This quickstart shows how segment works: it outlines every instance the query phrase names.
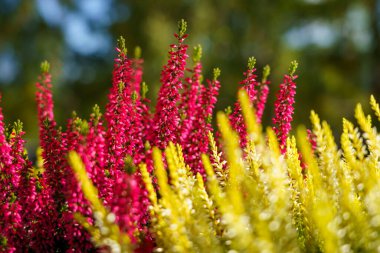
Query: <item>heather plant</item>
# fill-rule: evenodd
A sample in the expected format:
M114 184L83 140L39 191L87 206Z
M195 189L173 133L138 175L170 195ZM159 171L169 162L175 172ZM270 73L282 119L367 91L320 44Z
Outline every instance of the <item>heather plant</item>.
M194 47L191 64L188 60L186 22L181 20L175 44L170 45L168 61L161 73L161 85L155 110L151 111L150 101L146 98L147 86L143 81L143 61L137 47L134 57L130 57L123 38L118 40L111 87L103 116L99 106L95 105L88 119L81 119L75 112L64 127L58 126L54 116L51 78L47 61L42 64L36 95L40 135L40 146L36 165L29 160L24 145L22 123L17 122L8 127L4 125L3 116L0 109L0 252L265 252L377 252L380 248L380 176L379 172L380 138L370 116L365 114L359 103L354 111L358 126L344 118L339 146L327 122L321 121L315 112L311 111L311 129L301 126L291 133L291 123L294 111L297 61L291 62L289 72L285 75L276 98L273 125L263 128L261 121L269 91L269 66L264 67L260 82L256 73L255 58L249 58L234 109L216 113L217 131L212 128L212 117L220 85L219 78L220 70L215 68L211 80L204 79L202 72L202 47ZM376 117L380 122L380 107L372 95L369 101Z

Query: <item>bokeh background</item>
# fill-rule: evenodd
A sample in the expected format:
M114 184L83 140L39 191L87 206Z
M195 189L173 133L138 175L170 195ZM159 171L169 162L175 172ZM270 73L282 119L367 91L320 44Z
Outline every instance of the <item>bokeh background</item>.
M198 44L203 45L204 76L211 78L213 67L220 67L222 87L217 108L221 110L234 103L238 84L246 67L248 57L256 56L260 75L263 66L268 63L272 68L269 104L264 115L264 123L268 125L272 116L274 95L291 60L296 59L300 63L295 115L295 123L308 123L309 110L314 109L333 126L334 131L340 132L342 116L352 118L356 102L366 103L371 93L379 100L380 90L380 0L374 0L221 0L168 0L164 1L144 0L0 0L0 91L3 96L2 106L8 123L22 119L30 146L36 146L37 131L36 108L34 100L35 86L41 61L46 59L51 62L54 86L55 111L59 122L64 123L74 109L81 116L86 117L95 103L104 108L111 81L111 75L115 53L116 38L121 35L125 36L130 53L136 45L141 47L145 65L144 79L150 87L149 95L154 101L158 90L160 70L167 58L168 45L174 42L173 33L177 31L177 21L182 18L188 21L189 42L190 48Z

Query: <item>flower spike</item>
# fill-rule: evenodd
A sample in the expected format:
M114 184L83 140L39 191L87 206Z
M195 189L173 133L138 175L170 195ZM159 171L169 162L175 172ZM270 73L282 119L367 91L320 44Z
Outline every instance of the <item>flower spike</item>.
M118 49L119 49L121 54L125 55L127 54L127 50L125 42L125 38L121 36L120 36L118 40L117 41Z
M290 75L285 75L276 99L275 104L275 116L272 120L274 124L274 130L277 136L282 154L286 154L286 140L291 129L291 123L293 119L294 107L295 100L294 99L296 92L296 83L294 82L297 77L294 73L296 71L298 64L296 61L292 61L289 69Z

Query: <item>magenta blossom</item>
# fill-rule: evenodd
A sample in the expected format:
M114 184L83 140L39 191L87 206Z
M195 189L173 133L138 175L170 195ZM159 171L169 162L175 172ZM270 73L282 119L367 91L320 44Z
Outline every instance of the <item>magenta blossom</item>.
M281 151L284 154L286 151L286 142L288 135L291 130L291 123L293 118L295 97L296 91L296 83L293 81L298 77L294 73L296 70L298 64L296 61L292 61L290 68L290 74L284 76L283 84L280 84L280 89L277 95L277 98L275 102L275 117L273 118L274 130L278 138Z
M188 46L184 42L188 35L186 33L186 22L182 20L179 25L180 30L179 33L175 35L179 43L170 45L169 58L167 63L163 68L161 75L161 81L162 85L159 91L157 104L153 122L153 129L151 139L152 144L161 148L165 148L170 141L175 143L179 143L179 135L178 131L180 124L180 117L178 108L178 104L180 100L180 91L183 87L182 77L183 79L186 63L186 59L188 58L187 51Z

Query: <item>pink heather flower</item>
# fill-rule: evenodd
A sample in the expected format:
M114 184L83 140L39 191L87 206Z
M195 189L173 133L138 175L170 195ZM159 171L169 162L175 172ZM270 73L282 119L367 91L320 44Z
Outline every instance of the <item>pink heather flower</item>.
M262 83L256 80L257 75L255 74L256 70L254 67L256 60L252 56L248 61L248 70L244 73L245 79L239 83L242 85L241 89L245 89L252 104L256 111L256 119L258 123L261 123L263 114L269 91L269 86L268 88L269 81L266 81L270 71L269 66L264 67ZM233 128L237 131L240 137L240 144L243 149L246 145L247 141L246 136L246 128L244 120L239 102L236 102L235 105L234 110L229 117Z
M257 98L254 102L253 100L253 105L256 110L256 118L258 123L262 123L262 118L266 103L269 92L269 87L270 81L267 80L268 75L269 77L270 71L270 66L266 65L263 70L263 75L262 80L259 84L257 88Z
M52 235L45 234L49 231L44 228L52 226L42 222L48 220L43 217L49 215L54 210L49 210L48 208L53 206L53 202L49 193L43 185L41 178L37 178L31 174L32 168L32 163L29 161L24 152L24 144L25 142L22 138L23 132L19 132L13 139L12 148L15 157L17 156L18 163L22 165L20 185L17 190L17 200L22 208L21 212L22 226L17 231L17 236L23 241L17 243L17 248L19 252L26 252L31 249L36 252L40 251L42 245L40 244L41 238L50 239ZM51 250L52 246L49 247Z
M62 166L62 153L65 153L61 142L62 138L61 134L55 129L56 123L54 119L53 106L51 76L49 73L49 66L47 62L45 62L41 65L42 71L42 75L39 77L40 81L36 83L37 92L36 93L36 98L38 111L39 125L41 147L43 151L42 154L45 163L44 166L47 172L43 174L47 176L48 183L52 188L53 191L57 191L61 188L61 180L63 175ZM59 193L55 192L54 197L58 197ZM62 202L62 198L58 201Z
M134 85L130 85L131 83L133 70L132 69L132 61L127 56L127 50L125 44L125 40L122 36L118 40L118 47L116 47L116 51L118 52L118 56L115 60L113 72L112 83L113 84L112 88L116 88L116 89L120 88L118 86L120 82L123 82L124 84L128 84L127 89L131 92L135 89Z
M52 245L54 241L53 235L48 231L51 227L47 219L54 210L48 209L53 207L53 205L49 205L50 195L41 188L39 194L36 189L37 181L30 173L32 166L24 151L24 145L25 141L22 138L23 134L21 122L15 122L12 132L5 133L3 121L3 116L0 109L0 141L1 145L0 150L0 175L7 175L6 177L0 176L0 236L6 238L7 241L6 252L25 252L31 249L40 252L38 249L52 249ZM41 237L48 241L44 243ZM36 241L40 242L38 248Z
M132 83L131 88L139 94L140 94L140 87L142 82L143 68L142 66L144 61L143 60L140 56L141 52L139 47L138 46L135 50L135 58L132 59L132 71L133 69L132 76Z
M22 131L22 124L20 120L14 123L12 132L10 134L9 140L9 144L11 148L10 156L11 156L13 161L12 164L12 168L13 184L17 190L23 187L21 183L22 177L22 173L25 173L25 167L29 167L30 163L27 158L26 154L24 154L24 148L25 140L22 139L22 136L26 133Z
M144 152L144 148L142 144L144 144L147 140L146 136L150 135L149 134L152 123L152 115L149 109L150 100L146 98L146 93L148 92L148 88L146 84L142 82L143 68L142 69L143 59L139 57L141 53L139 46L135 50L135 58L132 59L132 82L131 87L133 88L134 94L132 91L132 99L137 112L137 120L143 122L139 125L141 127L137 133L138 137L141 141L139 147L140 150L138 152L139 154ZM141 162L143 155L139 156L141 157L136 157L136 161L137 163Z
M117 60L116 58L113 74L113 85L109 97L109 102L106 107L105 117L108 127L106 134L106 140L108 153L107 162L110 167L110 173L113 174L115 170L123 170L124 164L124 160L127 155L132 156L135 163L141 162L144 156L143 152L144 148L145 139L147 135L146 130L149 129L150 115L148 108L142 101L141 95L139 93L142 71L140 62L133 61L127 57L124 39L120 39L118 51L119 53Z
M131 95L133 105L136 111L136 121L141 121L142 121L142 124L139 122L140 128L135 134L138 135L136 138L142 141L139 145L140 150L143 146L141 143L145 143L145 137L148 133L151 125L152 117L151 113L148 106L150 100L146 98L146 94L148 90L148 88L145 83L142 82L143 68L143 64L144 60L141 58L141 50L138 46L135 50L135 57L131 59L131 69L129 69L130 73L130 81L122 79L113 79L115 80L122 81L126 86L126 92ZM126 60L126 54L119 54L120 63ZM138 157L136 162L140 162L141 157ZM121 47L125 48L125 44L123 47L123 41ZM126 49L122 50L126 53Z
M192 74L191 78L186 78L184 90L181 96L179 107L182 120L181 124L180 133L180 143L185 144L189 135L193 129L193 125L196 120L198 120L197 109L199 105L200 100L201 84L202 63L199 61L195 63L194 68L189 70Z
M256 60L252 56L248 61L248 70L244 73L245 79L239 83L244 86L240 87L246 91L250 100L253 104L257 103L258 98L257 97L257 88L259 84L256 80L256 75L254 74L256 70L254 67ZM246 145L247 140L246 137L247 133L246 132L246 128L242 114L241 109L239 102L236 102L235 105L234 110L229 117L233 128L237 131L240 137L240 144L243 149Z
M64 174L66 185L62 190L64 194L66 202L66 210L62 211L62 216L64 223L64 227L65 239L68 245L67 252L78 250L82 252L85 252L93 248L90 235L85 229L76 222L73 215L77 212L81 213L84 217L92 217L92 211L88 202L84 195L76 178L70 166L66 163L65 165ZM69 120L65 134L63 135L67 150L66 153L73 150L82 155L85 143L85 137L88 131L87 126L88 128L87 122L76 117ZM89 160L82 158L87 169L89 166L87 162Z
M132 153L132 143L128 143L129 136L127 136L128 131L133 127L131 113L134 113L131 96L130 89L125 86L125 84L130 84L121 81L117 84L115 80L109 96L109 102L106 107L105 117L108 124L108 127L106 136L109 154L108 158L112 174L115 169L123 169L124 159L127 153ZM129 66L129 71L131 71L130 64L132 63L128 59L125 64ZM117 71L114 76L118 75ZM125 80L129 82L131 80Z
M22 238L22 234L17 235L22 227L22 223L21 216L22 212L20 204L18 200L18 189L20 185L20 172L22 168L17 156L13 156L12 140L8 140L12 143L10 144L7 139L3 119L2 109L0 107L0 239L6 238L7 242L7 252L15 252L15 248ZM15 137L11 135L10 138Z
M32 164L28 159L26 153L24 152L25 148L24 146L25 142L21 137L25 134L22 130L22 123L19 121L14 124L13 130L9 138L9 143L11 147L11 155L13 160L12 165L16 173L11 176L17 176L18 180L18 186L13 182L14 189L8 192L13 194L12 197L12 202L9 207L12 209L10 213L14 217L13 221L9 221L7 227L11 233L8 236L8 246L14 245L17 249L17 252L24 251L28 251L30 243L30 234L27 232L31 231L33 220L36 218L30 210L34 210L35 203L36 201L35 178L31 177ZM13 250L8 249L9 253Z
M54 201L51 195L50 188L46 182L46 178L37 178L31 177L29 184L30 194L26 199L23 218L24 222L24 228L27 234L27 241L24 242L24 246L29 248L34 252L51 252L56 248L56 244L60 241L55 231L57 224L57 213Z
M3 174L7 174L11 175L16 174L12 167L12 161L13 159L11 155L11 147L7 140L6 135L6 131L4 125L4 118L2 113L2 109L0 106L0 165L1 173ZM12 178L9 183L13 184L17 184L14 186L18 186L18 184L19 179L17 176L16 178ZM4 186L8 187L11 185L6 184Z
M294 99L296 92L296 83L293 81L298 77L294 73L298 65L296 61L292 61L290 69L290 75L285 75L284 79L282 84L280 84L280 89L277 95L277 98L275 102L275 117L273 118L274 130L277 136L282 154L286 153L286 141L291 128L292 117L294 112L294 108L293 106L295 101Z
M30 185L29 173L32 168L32 164L27 157L24 146L25 142L21 137L26 133L22 131L22 123L18 121L14 123L13 130L9 138L9 143L11 147L11 152L10 154L13 160L12 164L13 170L12 179L13 177L13 191L9 191L14 194L10 207L14 210L10 211L14 217L12 222L8 223L8 227L12 233L8 236L9 245L15 245L18 249L22 249L17 245L23 245L24 249L27 249L27 238L28 238L26 226L31 220L25 216L30 213L29 209L31 196L35 194L35 190ZM13 224L13 226L9 226L9 224Z
M36 99L38 107L38 111L39 125L42 126L44 121L47 120L51 122L55 121L54 120L53 105L52 93L51 90L52 86L51 81L51 76L49 72L49 63L45 62L41 64L42 74L39 78L39 82L36 83L37 92L36 95Z
M91 243L89 234L81 227L76 222L73 217L73 212L80 212L84 215L90 215L91 211L88 204L83 195L71 169L68 164L65 156L69 150L78 150L83 138L76 128L76 122L69 120L67 131L63 133L55 128L56 124L53 113L53 103L51 89L50 76L48 73L48 66L45 62L42 66L43 72L41 82L37 83L37 92L36 96L39 114L40 130L40 138L45 171L42 176L40 183L44 191L51 198L51 202L46 195L42 195L42 203L38 203L36 207L40 213L37 216L37 221L33 228L38 238L32 238L31 247L44 251L49 251L57 248L87 250L94 247ZM42 241L47 239L42 237L43 233L39 234L39 230L46 230L48 234L47 238L52 237L47 245ZM48 206L42 206L43 203Z
M135 176L119 171L118 170L116 177L113 189L113 197L110 204L111 210L116 216L116 221L120 227L123 232L127 232L132 239L136 241L135 235L137 232L138 224L141 220L140 216L144 214L141 209L139 200L141 195L141 189L137 180Z
M267 81L266 83L260 83L257 99L257 104L256 102L254 106L256 109L256 118L258 123L260 123L262 122L262 118L264 111L267 99L269 92L269 88L268 84L271 82Z
M198 102L194 112L196 119L193 123L191 131L187 138L182 145L184 149L184 157L187 163L195 174L199 173L205 178L205 172L201 161L201 153L208 153L209 147L208 132L213 131L211 123L212 113L216 103L219 90L220 86L220 83L217 79L220 74L220 69L214 69L214 77L212 81L207 80L208 86L200 85L200 93Z
M107 155L106 150L105 136L106 134L104 129L100 111L98 106L95 106L91 115L88 125L86 121L77 118L73 121L70 121L68 128L72 130L67 132L67 142L70 143L69 150L75 150L81 157L89 177L92 181L99 191L99 195L105 205L108 205L107 200L112 199L112 190L113 184L110 178L107 177L105 173ZM88 232L77 223L69 220L73 220L73 213L80 212L83 216L87 217L90 224L93 220L89 203L85 198L80 188L79 184L71 172L68 178L69 191L67 196L69 213L66 216L67 220L66 233L75 235L73 236L68 236L69 244L72 249L82 249L83 252L93 248Z
M196 121L200 120L199 109L201 97L201 78L202 66L200 62L197 62L192 70L192 77L186 79L186 88L181 97L181 102L180 106L182 118L180 133L180 142L183 149L184 157L186 162L192 169L199 164L195 164L196 159L199 158L200 159L199 147L198 145L199 139L196 139L197 132L202 130L202 126Z
M138 172L133 175L127 175L125 170L129 170L127 162L133 165L141 162L149 160L149 152L145 152L145 143L148 139L152 118L148 106L146 105L149 101L145 96L147 89L144 83L140 88L142 76L142 60L132 60L127 58L123 39L119 40L118 57L115 61L113 76L113 85L109 97L109 102L106 108L105 118L108 124L105 146L106 156L104 167L109 171L109 177L104 180L108 189L104 194L104 202L111 210L115 212L117 219L123 229L131 235L135 236L134 233L147 233L148 211L149 202L143 185ZM130 183L134 186L129 190L123 187L131 186ZM109 183L113 183L110 189ZM127 202L127 206L122 205Z
M187 51L188 46L183 43L185 38L189 35L185 34L186 28L186 23L183 21L180 25L180 32L174 36L178 39L178 43L170 46L171 50L169 52L170 57L167 64L163 68L161 75L161 81L162 85L159 92L155 115L154 116L152 134L150 138L153 145L157 146L162 149L165 148L170 141L175 143L179 143L179 135L178 131L180 123L180 117L177 103L180 101L180 95L179 91L183 88L182 77L183 79L186 63L186 59L188 58Z
M220 85L218 78L220 74L220 69L215 67L214 72L214 77L212 81L208 80L207 79L208 87L202 86L201 89L201 101L198 108L199 112L200 111L199 115L202 116L202 120L205 120L207 124L206 125L207 130L210 131L212 130L211 121L211 119L215 105L217 101L217 97L219 93Z
M51 251L54 247L55 236L52 232L56 226L53 218L56 217L56 212L54 202L50 192L50 188L46 182L46 178L39 174L36 176L32 174L32 164L28 159L24 149L25 142L21 137L25 134L21 129L21 123L17 122L11 135L10 140L10 144L12 149L11 154L13 158L13 162L14 166L18 167L21 178L18 186L15 192L17 197L14 204L18 203L21 208L20 213L21 221L14 232L18 242L12 244L16 246L18 252L27 252L31 250L34 252L42 252Z
M105 172L105 168L107 168L107 161L106 138L105 140L106 134L105 129L103 125L103 121L102 116L97 105L93 108L93 112L90 117L88 132L86 136L85 144L81 145L78 151L86 167L87 172L94 185L98 188L100 197L104 200L111 198L111 193L112 183L106 175ZM107 205L107 201L103 203Z
M40 80L36 85L37 89L36 96L39 120L40 138L40 144L43 151L42 156L44 160L44 165L45 171L43 175L47 190L54 201L53 206L43 207L54 210L56 211L49 215L51 216L41 215L41 224L48 224L52 223L50 227L45 227L45 228L50 236L54 235L54 239L49 243L64 240L64 234L63 230L64 224L58 210L62 210L65 205L65 198L62 189L66 189L66 182L64 172L67 163L63 155L66 154L66 149L64 140L61 133L55 128L56 124L53 112L53 104L51 88L51 77L49 73L49 64L45 62L41 65L42 73ZM44 240L47 238L39 238L38 239ZM43 243L42 242L36 242L36 244Z
M112 198L109 204L111 212L115 214L116 222L119 226L122 232L124 232L128 234L132 241L136 246L135 252L152 252L154 247L153 243L153 239L150 234L149 227L149 215L147 212L147 208L150 204L146 191L146 190L140 186L144 184L139 174L131 175L121 171L117 171L113 187Z

